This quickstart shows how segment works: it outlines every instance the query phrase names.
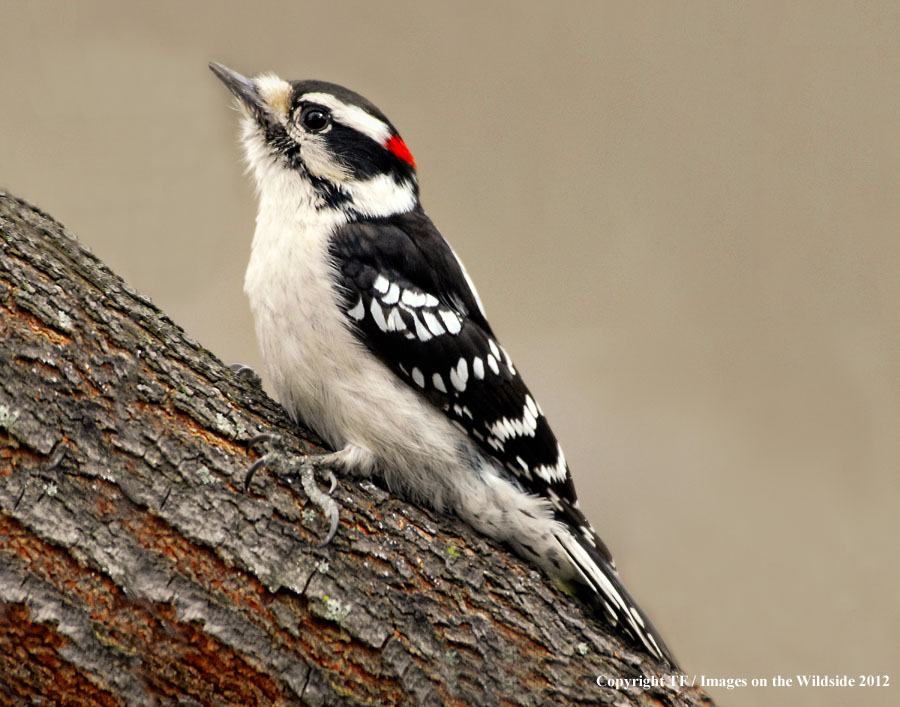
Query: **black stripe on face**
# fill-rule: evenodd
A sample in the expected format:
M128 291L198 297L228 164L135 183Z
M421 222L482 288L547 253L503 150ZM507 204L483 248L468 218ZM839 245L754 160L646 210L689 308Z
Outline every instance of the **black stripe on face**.
M378 143L368 136L352 128L334 120L330 129L322 134L329 150L337 160L347 167L354 179L363 180L379 175L386 174L393 176L398 182L409 178L412 174L412 168L392 154L385 146Z

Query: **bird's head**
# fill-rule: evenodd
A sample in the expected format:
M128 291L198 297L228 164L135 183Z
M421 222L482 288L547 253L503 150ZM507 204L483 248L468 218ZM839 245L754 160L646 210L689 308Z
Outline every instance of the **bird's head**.
M338 85L316 80L286 81L272 74L248 78L214 62L209 67L237 98L243 114L242 140L248 162L262 196L269 190L289 191L305 195L312 207L341 209L351 217L378 217L409 211L419 202L415 163L409 150L397 131L380 110L363 97Z

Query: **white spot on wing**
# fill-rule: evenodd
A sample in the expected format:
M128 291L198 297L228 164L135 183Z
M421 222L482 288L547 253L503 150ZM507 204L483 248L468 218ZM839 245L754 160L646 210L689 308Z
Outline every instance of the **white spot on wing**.
M538 418L539 414L537 406L531 395L526 395L526 400L525 398L526 405L531 414L534 418Z
M430 331L436 336L443 335L445 331L435 315L431 311L423 310L422 315L424 321Z
M460 358L456 367L450 369L450 379L452 384L458 391L462 392L465 390L468 377L468 366L466 361L464 358Z
M473 360L473 365L472 367L475 378L480 379L484 379L484 363L480 357L475 357Z
M391 283L389 288L386 294L382 298L382 302L389 305L397 303L399 299L400 287L395 283Z
M425 381L424 376L420 369L415 366L412 370L412 379L419 387L424 388L425 386Z
M446 327L447 331L454 335L459 333L461 329L461 321L456 313L445 309L439 309L438 312Z
M568 472L565 458L561 446L557 443L558 455L557 463L553 466L546 465L535 468L534 472L549 483L557 483L565 481Z
M423 306L425 303L425 297L424 293L418 292L411 290L404 290L401 296L401 301L408 306L416 308Z
M419 319L416 312L410 312L414 322L417 335L421 342L426 342L432 338L432 335Z
M488 364L490 368L495 374L499 374L499 367L496 359L492 354L488 354L487 359Z
M362 320L365 315L365 310L363 302L361 296L360 298L355 306L347 312L349 316L358 321Z
M388 330L387 322L386 322L381 308L375 299L373 299L370 306L370 310L374 321L380 330L384 332Z
M388 331L402 331L406 329L406 324L397 308L391 308L387 320Z
M441 392L446 393L447 391L444 381L439 373L434 373L432 381L435 388Z
M387 292L391 284L383 275L379 274L376 278L373 284L374 289L383 294Z
M529 436L534 437L536 433L537 422L531 411L526 403L523 407L523 414L521 418L515 419L509 419L505 417L493 423L489 428L492 434L502 440L510 438Z

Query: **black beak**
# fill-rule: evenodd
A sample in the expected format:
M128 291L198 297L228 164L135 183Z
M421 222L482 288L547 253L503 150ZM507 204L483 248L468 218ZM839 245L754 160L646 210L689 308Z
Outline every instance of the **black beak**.
M210 62L209 67L212 71L245 106L259 118L265 115L266 111L254 82L246 77L216 62Z

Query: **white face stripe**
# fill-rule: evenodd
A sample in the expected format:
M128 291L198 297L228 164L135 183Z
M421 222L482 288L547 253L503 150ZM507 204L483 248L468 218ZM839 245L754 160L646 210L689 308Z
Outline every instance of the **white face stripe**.
M391 137L392 131L386 123L357 106L349 105L327 93L314 92L305 94L301 97L300 101L307 101L321 105L330 110L334 119L366 135L382 146Z
M398 184L390 175L380 174L365 180L352 180L343 182L344 188L353 195L353 207L363 215L373 217L386 216L411 210L415 206L416 197L412 184L405 181Z
M329 148L323 135L303 133L300 129L290 124L287 131L302 147L302 158L311 174L338 183L344 182L351 176L347 167L341 162L335 159L334 155Z

